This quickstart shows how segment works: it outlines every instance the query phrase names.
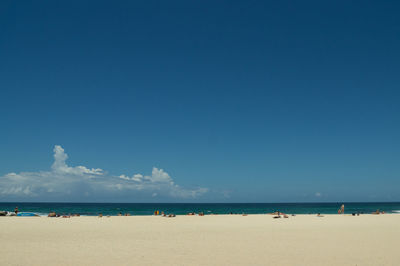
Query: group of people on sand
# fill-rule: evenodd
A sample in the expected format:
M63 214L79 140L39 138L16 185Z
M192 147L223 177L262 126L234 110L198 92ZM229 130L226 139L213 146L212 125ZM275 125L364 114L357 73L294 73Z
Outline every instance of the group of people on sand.
M284 213L279 211L274 211L276 212L269 213L267 214L274 215L273 217L274 219L279 218L289 218L289 216L288 215ZM345 208L344 204L342 204L338 211L338 214L344 214L344 208ZM317 213L317 217L324 217L324 216L320 214L322 213ZM378 213L376 214L379 214L379 210L377 210ZM295 216L293 213L292 216Z
M129 213L122 214L120 211L118 214L118 216L131 216L131 214Z
M273 218L275 219L280 218L284 217L282 218L289 218L289 216L288 215L284 213L279 211L274 211L276 212L270 213L267 214L274 215ZM294 216L293 213L292 216Z
M122 214L120 211L117 216L131 216L131 214L129 213ZM98 216L99 218L103 217L103 215L101 212ZM112 217L109 215L105 216L108 217Z
M79 213L67 214L58 214L55 212L50 212L48 215L48 217L57 217L66 218L75 217L79 217L80 215Z
M190 212L185 215L191 216L195 216L196 214L195 212ZM197 215L200 216L204 216L204 212L199 212Z
M18 212L19 212L18 207L19 206L15 207L14 212L4 211L0 211L0 216L17 216Z
M159 215L163 217L171 217L169 218L174 217L176 217L176 215L172 213L170 214L163 213L165 212L163 211L160 212L159 210L155 210L157 211L154 211L154 215L157 216Z
M381 214L385 214L385 212L384 211L380 211L378 208L377 210L371 213L372 214L377 215ZM338 210L338 214L344 214L344 204L342 204L340 209ZM352 216L358 216L360 215L360 212L356 212L358 213L352 213ZM361 212L362 215L364 213L362 212Z
M66 215L64 214L60 215L55 212L50 212L47 217L59 217L66 218L75 217L79 217L80 215L79 213L75 213ZM289 218L289 215L279 211L275 211L267 214L273 215L274 220L275 219L280 218ZM153 212L155 216L159 215L163 217L176 217L176 215L172 213L171 214L167 214L162 211L157 210ZM204 212L190 212L185 215L191 216L195 216L196 215L200 216L204 216ZM345 207L343 203L340 208L338 210L338 214L344 214ZM384 214L385 214L385 212L378 209L379 210L377 210L371 213L375 215ZM132 214L128 213L122 214L120 211L117 216L129 216ZM14 210L14 215L17 215L19 212L18 206L16 206ZM356 212L358 213L352 213L353 216L359 216L360 212ZM324 216L319 213L318 212L317 217L322 217ZM103 217L103 216L102 212L98 216L99 218ZM248 215L243 213L243 217ZM229 214L233 214L231 211ZM293 213L291 216L295 216ZM108 218L111 215L107 215ZM364 213L362 212L361 212L362 215Z

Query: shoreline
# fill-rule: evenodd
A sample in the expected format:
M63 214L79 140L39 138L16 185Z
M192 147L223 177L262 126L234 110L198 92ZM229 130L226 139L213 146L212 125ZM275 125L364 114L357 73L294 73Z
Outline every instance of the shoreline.
M129 213L132 215L153 215L156 210L163 211L166 213L172 213L178 215L186 214L192 212L208 214L212 213L217 214L224 214L235 213L240 214L244 213L249 214L261 214L279 211L289 214L337 214L341 204L345 204L345 213L371 213L377 210L388 212L400 212L400 202L365 202L349 203L345 202L341 203L222 203L210 203L206 204L198 203L183 203L179 204L171 203L56 203L52 202L46 203L0 203L0 210L12 212L17 206L20 212L31 212L46 215L51 212L55 212L61 215L69 215L73 214L90 215L97 216L100 212L104 215L113 215Z
M117 215L104 215L99 218L118 217L157 217L170 218L186 216L194 216L198 217L213 216L245 216L273 216L277 214L265 213L257 213L245 214L247 213L242 214L238 213L226 214L214 214L210 213L202 215L196 214L192 215L186 214L177 214L173 217L169 217L160 215L142 214ZM378 214L374 213L360 213L359 215L350 213L339 214L325 213L319 213L319 214L323 216L354 216L352 217L370 215L374 216L393 215L400 215L400 212L386 212ZM34 213L38 216L34 217L49 218L67 218L90 217L99 217L99 215L87 215L81 214L77 215L71 214L59 214L59 217L48 217L48 214L42 213ZM285 214L290 217L303 216L317 216L318 213L297 214L290 214L281 212L281 216ZM31 216L25 216L8 215L4 216L0 216L0 218L7 217L11 217L26 218ZM19 213L33 213L35 212L21 212ZM61 217L64 215L68 215L71 217Z

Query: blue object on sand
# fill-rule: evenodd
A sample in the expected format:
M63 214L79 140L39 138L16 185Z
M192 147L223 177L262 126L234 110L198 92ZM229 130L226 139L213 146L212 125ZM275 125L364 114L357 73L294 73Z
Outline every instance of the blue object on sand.
M23 212L25 213L18 213L17 216L39 216L37 214L33 213Z

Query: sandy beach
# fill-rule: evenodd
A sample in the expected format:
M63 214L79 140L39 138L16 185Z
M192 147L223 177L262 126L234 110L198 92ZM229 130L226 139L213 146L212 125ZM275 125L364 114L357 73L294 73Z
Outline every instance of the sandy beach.
M181 216L170 218L147 216L113 217L84 217L62 218L32 217L0 217L0 265L7 265L399 265L400 257L398 246L400 239L400 215L392 214L383 215L364 215L355 217L348 215L327 215L323 217L312 215L299 215L285 219L273 219L271 215L251 215L247 216L235 215Z

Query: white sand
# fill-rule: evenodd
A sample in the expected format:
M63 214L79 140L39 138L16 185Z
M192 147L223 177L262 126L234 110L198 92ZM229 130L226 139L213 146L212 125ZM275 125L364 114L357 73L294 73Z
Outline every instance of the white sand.
M358 217L330 215L320 218L313 215L300 215L286 219L274 219L269 215L220 215L200 217L186 216L179 216L175 218L151 217L83 217L64 218L30 217L0 217L0 265L292 265L400 265L400 215L393 214L383 215L363 215Z

